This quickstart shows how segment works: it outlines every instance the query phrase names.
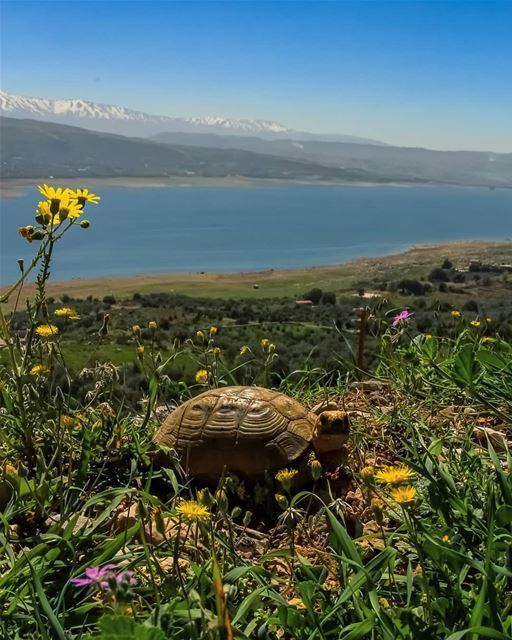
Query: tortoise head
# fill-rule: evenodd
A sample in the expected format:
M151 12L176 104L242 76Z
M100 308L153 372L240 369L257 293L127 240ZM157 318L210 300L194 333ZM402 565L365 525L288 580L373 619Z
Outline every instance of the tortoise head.
M348 438L350 431L348 416L344 411L338 410L327 410L320 413L317 420L313 437L313 446L318 453L325 453L341 449L346 442Z

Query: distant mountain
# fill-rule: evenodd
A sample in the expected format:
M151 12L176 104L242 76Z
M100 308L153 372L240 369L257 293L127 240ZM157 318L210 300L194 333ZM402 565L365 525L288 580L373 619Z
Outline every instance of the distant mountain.
M26 119L0 118L1 145L0 150L0 176L4 178L95 177L150 177L189 176L219 177L236 176L313 181L374 181L380 178L363 171L342 169L305 161L295 160L241 150L159 143L145 139L89 131L81 128Z
M0 91L0 115L8 117L27 118L78 126L92 130L141 137L149 136L159 132L216 133L226 135L234 135L257 136L270 139L287 138L299 135L305 139L331 140L366 143L383 144L378 142L352 136L338 135L320 135L296 132L279 123L267 120L239 119L232 119L220 117L173 117L148 114L123 107L106 104L99 104L80 99L55 100L20 96Z
M467 185L502 186L512 187L512 154L465 151L439 151L420 148L400 147L300 139L270 140L255 137L167 132L155 135L151 139L161 142L194 146L222 148L233 148L316 163L341 169L362 171L389 181L417 181L448 182Z

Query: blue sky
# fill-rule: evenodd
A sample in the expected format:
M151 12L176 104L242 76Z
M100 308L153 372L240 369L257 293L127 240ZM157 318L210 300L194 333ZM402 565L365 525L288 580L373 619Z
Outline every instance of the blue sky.
M392 143L446 149L481 149L512 152L512 2L361 1L347 2L237 2L45 1L4 0L1 5L1 88L19 94L54 98L77 97L168 115L210 115L274 119L299 130L345 133L375 138Z

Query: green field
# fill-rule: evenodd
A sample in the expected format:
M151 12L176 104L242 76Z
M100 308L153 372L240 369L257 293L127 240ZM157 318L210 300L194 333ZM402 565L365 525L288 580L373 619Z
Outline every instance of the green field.
M264 298L279 297L300 298L309 288L316 287L339 294L354 292L361 286L371 289L378 281L423 277L429 269L439 265L445 257L449 257L457 268L466 268L470 259L478 259L483 262L512 263L512 243L470 242L461 242L451 244L418 246L404 253L391 256L359 259L340 265L290 270L271 270L262 272L225 274L178 274L144 275L120 278L82 279L59 282L48 282L48 295L58 298L65 294L74 298L99 297L110 295L121 297L129 297L136 293L171 293L196 297L229 298ZM25 285L24 296L33 294L33 285ZM7 291L3 286L0 293Z

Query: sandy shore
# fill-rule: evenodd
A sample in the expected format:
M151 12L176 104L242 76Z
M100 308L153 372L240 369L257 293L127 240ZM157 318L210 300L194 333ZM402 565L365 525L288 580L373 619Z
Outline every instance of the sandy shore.
M301 296L304 291L314 286L340 293L353 291L361 280L375 281L405 277L423 277L426 271L434 266L439 266L446 257L450 258L456 267L466 268L470 259L478 259L484 262L512 263L512 242L464 241L455 243L415 246L405 252L393 255L359 258L342 264L292 269L272 269L255 272L221 273L186 273L142 274L120 277L109 277L85 279L79 278L63 281L50 281L47 287L48 295L59 297L66 294L72 297L83 298L91 295L97 297L112 295L126 297L137 293L166 292L193 296L222 297L250 297L257 298L283 296ZM26 284L23 297L32 296L35 291L34 284ZM0 288L0 294L9 290L7 285Z
M229 187L277 186L296 185L325 186L344 186L374 188L379 187L398 187L405 188L418 187L431 188L452 186L456 187L465 185L453 185L441 183L390 182L322 181L289 180L279 179L259 179L236 176L220 178L194 177L145 177L79 178L60 178L56 179L47 177L37 178L0 178L0 198L20 197L28 188L36 188L36 185L45 183L59 186L64 185L74 188L86 186L90 189L99 189L103 187L134 188L148 188ZM483 188L469 185L464 188Z

